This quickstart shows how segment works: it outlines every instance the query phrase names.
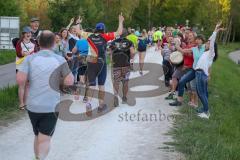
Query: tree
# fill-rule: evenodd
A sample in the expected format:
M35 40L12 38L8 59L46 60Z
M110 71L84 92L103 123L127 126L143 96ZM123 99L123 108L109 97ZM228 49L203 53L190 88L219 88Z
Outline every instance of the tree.
M20 16L21 14L21 9L19 7L19 2L14 0L0 0L0 5L1 7L0 12L0 16Z

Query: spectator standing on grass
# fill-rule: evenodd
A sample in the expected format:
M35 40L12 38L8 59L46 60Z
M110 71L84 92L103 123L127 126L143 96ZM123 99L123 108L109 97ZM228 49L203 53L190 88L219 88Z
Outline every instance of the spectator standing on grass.
M50 148L50 144L51 138L54 132L58 116L58 114L55 109L57 105L60 101L60 93L56 91L59 90L60 85L62 78L64 85L73 85L73 76L64 58L56 54L51 50L54 45L55 35L50 31L43 31L39 38L39 43L41 50L36 54L28 56L23 62L22 66L19 69L18 75L20 80L22 84L26 84L28 80L30 84L29 93L27 99L27 106L28 114L32 124L34 134L35 134L34 144L34 148L35 156L36 160L41 160L45 159L48 154ZM49 79L53 77L55 79ZM53 82L53 84L50 83Z
M206 44L206 51L202 54L197 63L195 68L196 70L195 74L196 78L196 85L198 95L203 107L197 110L199 114L198 115L199 117L209 119L210 115L208 103L208 87L209 71L212 64L217 58L218 56L218 52L217 45L215 42L217 36L217 32L225 30L222 28L221 27L221 22L217 24L214 31Z
M32 38L31 29L31 28L27 26L23 28L22 35L19 41L17 42L16 47L16 55L17 53L16 60L16 70L17 74L16 77L16 81L18 85L18 90L19 104L19 108L20 110L24 110L26 106L26 98L28 91L28 85L25 85L21 83L21 80L19 76L18 75L18 70L22 65L22 63L26 57L36 52L37 52L37 46L35 42Z

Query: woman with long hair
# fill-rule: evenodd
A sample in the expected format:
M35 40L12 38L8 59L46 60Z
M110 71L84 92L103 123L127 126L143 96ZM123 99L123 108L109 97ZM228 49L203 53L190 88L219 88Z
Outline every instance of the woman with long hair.
M148 42L148 35L146 30L144 28L141 34L138 38L138 46L137 50L138 48L139 62L139 66L140 72L139 70L140 75L143 75L143 71L144 61L146 53Z
M17 71L16 77L16 81L18 85L18 90L19 104L19 108L20 110L24 110L26 106L26 99L28 91L28 84L22 84L21 81L20 77L18 75L18 69L22 67L22 63L26 57L36 52L37 52L37 46L35 42L32 38L31 28L27 26L23 28L22 35L19 41L17 42L16 47L16 73Z

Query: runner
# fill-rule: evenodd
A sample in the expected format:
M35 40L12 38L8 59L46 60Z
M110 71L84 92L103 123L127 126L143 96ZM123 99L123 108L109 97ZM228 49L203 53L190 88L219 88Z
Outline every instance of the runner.
M91 102L93 95L93 90L91 89L94 89L96 85L96 79L98 79L98 84L99 90L98 97L99 101L98 112L100 112L104 111L107 107L108 106L104 103L105 91L105 87L104 87L106 79L107 74L106 53L107 42L111 40L114 40L116 37L121 35L123 30L123 24L124 18L121 13L121 15L119 15L119 24L118 28L116 32L105 33L105 25L102 23L98 23L96 26L95 32L93 34L88 32L84 32L83 30L79 30L78 33L82 38L87 38L88 42L89 42L90 48L91 56L88 61L88 70L87 75L89 88L90 88L87 92L88 97L88 101L86 104L87 116L91 116L92 109Z
M133 28L131 31L131 34L127 36L127 39L131 41L133 44L135 49L135 53L136 53L138 45L138 38L135 33L135 31ZM134 61L134 57L131 61L131 65L130 66L132 67L130 67L132 71L134 70L133 65Z
M130 58L131 60L134 56L135 51L133 43L127 39L126 38L127 34L127 30L124 30L122 36L119 38L113 41L110 45L112 61L113 66L112 70L113 84L115 98L114 99L114 105L116 108L119 104L118 105L119 86L121 81L123 86L122 90L123 92L122 102L124 105L127 101L128 86L128 82L130 74Z
M16 73L17 71L16 79L18 86L19 107L20 110L24 110L26 106L26 97L28 93L28 85L21 83L21 80L19 76L18 75L18 70L22 65L22 63L26 57L34 53L35 52L37 52L37 46L35 42L32 38L31 29L31 28L27 26L23 28L22 35L20 39L17 43L15 49L16 47L16 55L17 53L16 60Z
M138 48L137 48L139 56L139 69L140 69L139 71L140 75L143 75L143 71L144 61L145 57L148 44L148 36L146 30L144 29L141 34L138 38Z
M78 77L80 86L87 88L86 81L87 64L87 57L89 52L89 48L88 41L86 39L82 38L77 41L75 46L72 50L73 54L77 54L77 57L79 62L78 73ZM86 90L85 89L85 94L83 95L85 95L83 99L83 102L87 102Z
M196 65L196 70L195 77L196 75L197 92L202 104L203 104L203 108L200 108L198 111L199 114L198 115L199 117L209 119L210 116L208 102L208 82L209 70L214 60L215 61L216 59L218 54L217 51L217 45L215 42L217 35L217 34L219 31L223 31L224 29L220 27L222 23L221 22L217 24L213 33L206 44L206 50L199 59Z
M51 88L49 82L50 78L53 73L56 73L52 81L58 90L60 85L60 81L63 77L65 85L73 85L73 76L64 58L55 54L51 49L54 45L54 34L49 31L43 31L39 38L39 42L41 50L36 54L28 56L24 61L23 64L19 69L19 76L22 84L26 84L29 79L30 86L29 93L27 99L27 108L28 112L32 125L35 136L34 143L34 148L35 156L36 160L41 160L45 159L48 154L50 148L50 144L51 138L54 132L58 116L55 110L57 105L60 101L60 94ZM60 70L56 71L57 67Z
M155 51L157 51L161 49L161 43L163 35L162 31L161 31L159 27L158 30L154 32L153 36L153 40L155 44Z
M133 29L131 29L131 34L127 36L127 39L131 41L133 43L135 50L137 50L138 42L138 38L135 34L135 30Z

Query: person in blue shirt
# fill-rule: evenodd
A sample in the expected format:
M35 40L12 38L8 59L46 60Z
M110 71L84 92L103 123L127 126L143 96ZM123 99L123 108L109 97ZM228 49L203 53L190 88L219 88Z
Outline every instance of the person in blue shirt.
M76 43L74 48L72 49L73 55L74 53L77 57L79 62L78 63L78 72L77 77L80 84L81 85L86 85L86 78L87 64L87 60L86 60L88 55L89 49L89 45L87 40L85 39L78 39ZM85 96L84 95L83 101L85 102L87 101L87 97Z

